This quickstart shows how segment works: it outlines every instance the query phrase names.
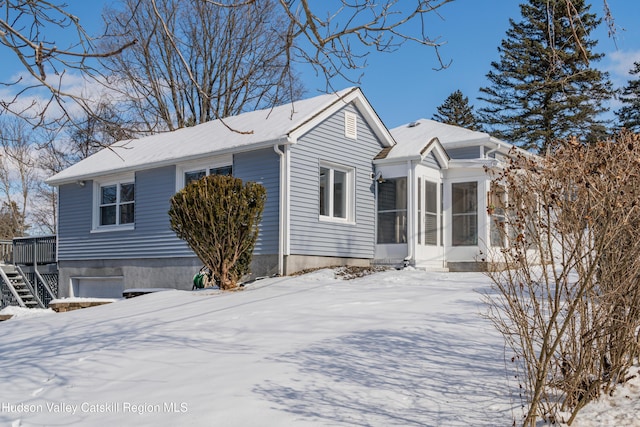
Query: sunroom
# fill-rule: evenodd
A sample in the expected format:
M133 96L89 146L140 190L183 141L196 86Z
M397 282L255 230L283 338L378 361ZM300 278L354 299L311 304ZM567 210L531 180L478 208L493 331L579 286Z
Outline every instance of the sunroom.
M433 270L469 271L485 269L492 255L503 243L495 224L503 219L501 209L487 209L500 204L497 199L504 199L504 192L497 186L493 186L484 168L497 166L512 146L484 133L423 119L391 130L397 145L379 153L374 160L377 204L376 263L411 266Z

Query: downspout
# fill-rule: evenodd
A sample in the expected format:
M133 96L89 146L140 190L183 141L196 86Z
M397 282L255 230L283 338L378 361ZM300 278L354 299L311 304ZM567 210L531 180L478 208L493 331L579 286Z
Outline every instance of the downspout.
M496 146L494 149L489 150L489 151L484 153L484 158L489 158L489 155L495 152L501 148L502 148L502 144L498 142L492 141L493 142L497 145Z
M374 246L373 250L374 254L374 261L376 258L376 254L378 243L378 208L378 202L379 186L382 181L382 171L377 171L372 173L372 177L374 188L374 213L375 211L374 220ZM374 171L376 170L374 166Z
M284 144L284 152L280 149L279 144L275 144L273 148L278 155L280 160L279 175L279 231L278 254L278 275L284 276L284 257L286 249L288 226L288 212L289 196L288 179L289 173L288 150L288 145Z
M404 260L404 267L408 266L413 258L413 250L414 238L413 233L414 229L413 225L414 225L414 179L415 173L414 169L415 165L411 160L407 160L407 193L408 198L407 203L407 255Z
M438 219L440 222L439 231L440 229L440 241L442 248L442 258L443 262L442 267L447 269L447 252L445 228L445 223L447 216L444 209L445 203L444 195L445 191L445 182L444 173L441 176L441 182L439 191L440 195L440 202L439 206L440 214Z

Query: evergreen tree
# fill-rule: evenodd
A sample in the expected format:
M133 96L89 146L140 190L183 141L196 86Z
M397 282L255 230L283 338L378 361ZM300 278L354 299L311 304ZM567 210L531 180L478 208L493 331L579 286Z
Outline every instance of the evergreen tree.
M190 183L171 198L169 214L171 227L178 237L184 240L209 270L220 289L227 290L237 287L239 280L249 272L254 248L257 240L259 228L266 199L266 188L260 184L253 182L244 182L240 179L223 175L210 175Z
M510 27L498 50L500 54L500 61L491 63L492 70L487 74L491 86L479 89L488 105L480 110L482 121L490 126L492 134L527 149L537 149L543 153L552 141L572 136L576 136L585 140L590 136L600 133L605 123L598 116L607 110L604 101L611 97L612 89L607 73L591 68L590 64L601 59L603 55L592 52L598 42L588 38L591 32L602 21L589 11L590 7L584 0L572 0L569 8L566 0L529 0L520 6L522 18L521 22L510 21Z
M637 75L638 78L630 80L627 85L622 90L619 98L623 105L616 113L618 117L621 126L626 128L636 133L640 133L640 62L635 62L634 67L630 72L631 75Z
M454 125L481 132L482 128L473 110L473 107L469 103L468 97L464 96L460 90L456 90L446 98L443 104L437 107L437 112L433 115L432 119L446 124Z

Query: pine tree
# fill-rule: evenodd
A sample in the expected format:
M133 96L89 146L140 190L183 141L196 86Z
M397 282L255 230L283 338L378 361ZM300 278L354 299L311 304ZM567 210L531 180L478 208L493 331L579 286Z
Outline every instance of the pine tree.
M470 105L468 97L464 96L460 90L456 90L446 98L443 104L437 107L437 113L434 114L432 119L447 124L459 126L472 130L481 131L482 128L473 110L473 106Z
M618 117L621 126L626 128L636 133L640 133L640 62L635 62L634 67L630 72L631 75L637 75L638 78L630 80L627 85L622 90L619 98L623 105L616 113Z
M600 119L599 115L607 110L604 101L611 97L612 87L607 73L591 68L590 64L601 59L603 55L592 52L598 42L588 38L591 32L602 21L589 12L590 6L583 0L529 0L520 6L522 18L521 22L510 21L510 27L498 50L501 56L499 62L491 62L492 71L487 74L491 86L479 89L485 95L480 98L489 104L480 110L482 121L490 126L492 134L527 149L536 149L543 153L552 141L572 136L586 139L601 131L606 123Z

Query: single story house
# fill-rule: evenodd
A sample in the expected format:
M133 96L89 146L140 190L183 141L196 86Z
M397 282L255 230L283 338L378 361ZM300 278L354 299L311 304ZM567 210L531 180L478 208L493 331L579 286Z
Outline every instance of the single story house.
M381 263L439 269L462 269L477 266L478 254L492 244L491 219L486 213L489 180L482 167L499 162L512 146L485 134L422 119L389 131L357 86L266 110L255 111L178 130L115 143L46 180L59 189L58 240L59 286L61 296L118 297L126 288L191 287L191 279L202 265L190 248L170 230L168 213L170 197L191 180L210 174L231 174L243 180L259 182L267 188L267 198L252 264L252 276L284 275L309 268L336 265L366 265Z

